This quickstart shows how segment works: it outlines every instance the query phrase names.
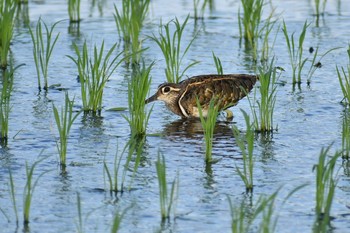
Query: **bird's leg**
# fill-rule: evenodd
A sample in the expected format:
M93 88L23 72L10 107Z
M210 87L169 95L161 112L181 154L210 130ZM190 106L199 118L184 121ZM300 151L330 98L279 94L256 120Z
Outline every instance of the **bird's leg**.
M223 111L227 112L226 113L226 118L228 121L232 121L233 119L233 114L231 110L227 109Z

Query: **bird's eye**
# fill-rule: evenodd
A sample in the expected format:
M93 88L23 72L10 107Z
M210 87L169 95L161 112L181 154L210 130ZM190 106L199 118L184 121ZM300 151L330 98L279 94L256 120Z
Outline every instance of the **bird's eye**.
M171 90L170 87L167 86L163 88L163 94L168 94L170 91Z

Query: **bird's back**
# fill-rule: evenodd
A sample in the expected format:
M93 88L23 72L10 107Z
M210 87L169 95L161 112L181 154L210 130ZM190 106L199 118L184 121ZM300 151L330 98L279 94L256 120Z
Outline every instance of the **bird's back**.
M179 95L178 102L181 108L190 116L198 116L198 111L196 101L196 97L205 112L209 106L210 100L214 98L217 105L219 105L219 110L225 109L234 105L248 93L253 87L257 80L257 75L237 74L229 74L225 75L205 75L195 76L180 83L182 91Z

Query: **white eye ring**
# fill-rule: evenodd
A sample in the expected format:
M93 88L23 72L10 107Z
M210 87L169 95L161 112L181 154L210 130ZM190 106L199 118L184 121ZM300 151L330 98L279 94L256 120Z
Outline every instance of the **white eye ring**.
M171 90L172 89L168 86L162 88L162 93L164 94L168 94Z

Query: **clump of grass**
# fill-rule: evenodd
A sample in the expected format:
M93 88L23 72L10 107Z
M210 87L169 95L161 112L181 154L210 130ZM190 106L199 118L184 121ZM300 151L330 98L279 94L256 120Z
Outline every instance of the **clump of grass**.
M287 44L289 57L292 70L292 82L293 86L296 84L300 85L301 83L301 73L307 60L308 59L303 57L303 46L307 30L310 25L305 21L301 32L299 36L298 43L297 45L294 37L295 33L294 32L289 36L286 24L283 20L283 26L282 30Z
M141 162L143 149L144 144L145 140L139 141L132 138L128 141L128 142L125 147L125 149L128 148L128 152L124 166L123 174L122 179L122 187L124 187L124 184L126 179L126 175L128 171L132 171L132 175L131 179L129 183L128 190L131 190L132 184L137 171ZM133 167L131 163L131 162L133 162Z
M254 129L258 132L272 132L274 129L273 121L274 111L276 101L277 89L277 85L276 83L279 77L277 73L277 69L274 65L274 59L272 59L270 63L259 67L259 73L260 89L259 87L260 100L256 100L256 88L255 90L253 100L253 104L250 98L248 98L249 102L253 115ZM258 108L256 111L256 107Z
M119 193L123 193L125 190L125 185L126 175L128 171L133 171L132 178L135 176L141 160L142 150L143 143L138 143L140 142L131 138L125 146L119 157L118 154L118 147L114 160L113 174L111 171L106 162L104 160L104 172L107 177L109 185L109 191L116 194ZM120 170L122 159L124 154L128 149L126 160L125 158L125 163L123 166L123 171L120 175ZM131 188L133 179L131 179L128 189L129 191ZM135 162L133 168L131 168L131 161ZM121 180L119 179L121 175Z
M243 38L245 40L248 51L251 51L254 63L258 61L258 55L259 44L262 40L261 55L260 60L263 62L269 59L269 54L270 50L269 43L269 36L277 21L273 19L274 13L274 8L266 19L262 20L261 18L263 11L264 6L266 5L264 0L241 0L243 7L243 15L242 17L239 10L238 15L238 19L240 38Z
M222 75L223 75L223 69L222 64L220 58L215 55L213 51L212 54L214 62L217 72L217 74Z
M121 154L122 155L118 156L118 147L117 145L116 154L114 158L113 173L113 175L111 172L105 160L104 163L104 175L105 173L108 179L109 187L110 192L118 193L119 192L123 192L123 185L124 181L120 182L123 184L119 186L119 173L121 165L122 158L125 151L125 147Z
M28 162L26 162L26 178L27 176L26 184L24 188L23 199L23 208L24 226L27 227L30 221L30 212L32 201L33 194L38 183L40 178L46 173L49 171L43 172L37 176L37 177L34 181L34 172L37 165L45 159L46 158L42 158L33 163L30 167L28 164Z
M120 34L124 41L124 51L127 56L131 55L132 63L138 63L139 61L141 48L140 33L143 26L144 21L148 11L150 0L122 0L122 9L120 12L114 4L115 12L114 17L117 28Z
M158 154L158 158L156 162L157 178L158 176L159 192L160 204L161 216L162 220L168 219L170 216L170 212L173 210L175 213L175 203L178 196L178 192L179 182L178 177L174 179L171 186L170 195L169 197L168 191L169 193L167 182L166 165L164 157L159 151Z
M25 25L27 28L30 22L29 11L28 0L25 4L24 2L20 4L18 4L18 6L16 16L16 20L19 22L23 23L24 27Z
M131 43L132 39L138 39L139 32L142 28L144 20L148 11L150 0L123 0L122 3L122 10L118 12L118 8L114 5L115 12L114 17L117 28L123 39L125 43ZM134 35L133 33L138 33ZM133 37L136 35L138 37Z
M212 158L212 154L213 136L215 127L218 114L218 104L215 103L217 102L213 97L210 102L207 110L203 110L203 108L200 103L198 98L197 96L196 103L197 101L197 106L199 113L200 119L204 132L205 143L206 147L205 158L206 163L210 163L214 160ZM207 111L207 114L204 114L204 111Z
M78 192L77 194L77 203L78 219L78 223L76 223L77 232L79 233L83 233L84 231L84 224L82 214L82 210L80 194Z
M59 37L59 33L55 36L52 35L56 26L60 21L59 21L54 24L49 28L44 21L40 18L37 23L36 28L34 33L29 26L29 31L32 39L33 47L33 55L36 67L37 74L38 80L38 86L39 92L41 89L41 75L44 79L44 85L43 89L47 91L48 89L48 72L49 62L54 48ZM43 33L43 25L45 30Z
M45 171L38 175L36 179L33 178L36 167L36 166L46 158L42 158L33 163L30 167L27 161L26 162L25 171L26 169L26 178L27 178L23 194L23 219L24 229L28 229L30 216L30 212L32 201L33 194L38 183L40 178L49 171ZM17 207L16 192L15 186L11 170L9 170L9 175L10 183L9 181L11 199L13 206L16 218L16 224L18 227L18 224L19 220Z
M318 18L321 15L323 15L325 10L327 0L314 0L315 6L315 14ZM322 9L321 7L322 4Z
M345 159L349 160L350 156L350 118L349 113L346 109L345 111L342 122L342 155L343 159Z
M316 70L317 69L322 67L321 60L329 53L335 50L340 48L341 47L338 47L330 49L320 56L320 57L318 55L318 49L320 48L316 48L315 53L314 51L313 59L312 57L311 62L309 70L306 77L307 77L307 84L310 85L311 81L311 79L313 75ZM320 58L317 60L316 59L319 57Z
M345 102L346 106L350 104L350 45L349 43L347 51L349 60L349 63L347 67L347 70L342 67L340 70L337 66L336 68L339 81L340 85L343 95L343 100L340 102Z
M153 63L147 67L143 62L140 68L139 66L134 67L132 77L128 85L128 98L129 112L129 116L124 116L128 122L130 126L132 138L139 140L143 139L146 135L146 130L152 108L148 113L145 108L145 100L149 91L151 82L150 72L152 68Z
M59 153L60 161L61 168L63 172L65 172L66 162L67 148L69 133L72 125L81 112L80 111L75 114L73 112L74 99L70 100L67 91L65 94L65 105L62 107L60 113L54 104L53 105L53 111L57 127L59 134L59 142L57 142L57 148Z
M6 147L8 142L9 120L9 118L10 112L12 108L10 103L11 101L12 90L13 90L14 73L18 68L22 66L23 65L20 65L14 68L10 64L10 68L5 70L2 70L2 84L0 98L0 132L0 144L4 147Z
M316 23L316 27L320 26L319 25L319 20L320 16L323 16L324 14L327 0L322 0L322 3L321 0L314 0L315 8ZM322 4L322 9L321 7Z
M103 41L100 47L94 46L93 55L89 53L86 41L85 41L81 52L76 44L74 44L75 52L78 58L73 58L72 56L68 56L76 65L78 69L79 76L79 80L81 85L81 94L83 107L83 111L86 113L100 114L102 109L102 101L104 88L109 78L119 65L122 63L123 59L118 60L122 54L122 52L118 53L115 57L113 54L117 45L116 43L109 49L106 55L104 55L104 43Z
M270 35L274 28L278 20L273 20L272 15L273 17L274 12L272 12L263 25L263 26L259 32L259 33L262 38L262 42L260 58L261 63L265 63L268 62L270 57L272 57L271 55L271 51L274 46L279 31L280 25L276 31L276 33L272 43L269 42ZM253 45L257 48L255 49L258 50L259 45ZM257 51L253 53L258 58Z
M14 24L15 14L17 7L15 0L2 0L0 4L0 64L2 69L6 69L8 64L8 55L10 51L10 47L13 34L13 30Z
M264 4L264 0L241 0L241 1L243 8L243 16L241 16L240 11L240 9L238 13L238 21L239 27L240 37L243 38L248 41L250 45L252 45L256 42L253 41L259 36L259 26L261 22L261 17L263 9Z
M246 125L246 130L245 134L242 134L237 127L237 126L234 125L232 129L233 129L233 133L236 140L236 143L239 147L242 153L243 161L243 170L241 169L236 165L236 170L239 175L243 181L246 187L246 193L253 192L253 183L254 161L253 155L254 145L254 134L255 134L254 130L253 125L250 121L250 117L249 116L245 111L241 110L244 116Z
M117 210L114 216L113 221L112 227L111 229L111 233L116 233L118 232L120 228L121 222L123 219L125 215L130 208L132 208L132 205L128 207L121 211Z
M242 202L239 207L234 206L231 199L228 197L231 215L231 233L245 233L252 232L252 226L257 219L261 219L261 221L258 229L254 229L254 232L262 232L266 233L271 232L275 232L278 219L278 216L276 216L276 201L279 194L281 188L279 188L269 196L261 195L258 199L254 204L254 208L252 210L248 209L246 205ZM288 193L288 196L284 197L281 205L282 207L290 197L296 192L307 185L300 185Z
M337 159L341 156L341 153L337 152L330 158L328 160L328 156L331 145L326 148L322 148L319 157L318 164L314 165L313 171L316 171L316 204L315 209L316 215L316 219L314 227L319 230L321 230L317 232L327 232L328 227L330 222L330 213L335 191L336 186L338 179L334 176L335 167Z
M7 70L7 69L2 71L2 84L0 100L0 124L1 134L0 141L3 146L6 146L8 141L9 121L9 117L11 109L10 101L11 99L11 95L13 88L13 74L14 70L11 65L11 70Z
M10 189L11 200L12 202L14 211L16 219L16 224L18 227L19 220L17 206L16 195L16 191L13 178L12 173L10 168L9 170L9 177L10 183L9 181Z
M70 23L79 23L81 19L80 16L80 4L81 0L68 0L68 12Z
M248 233L254 219L252 218L256 216L253 214L251 218L247 218L247 209L243 201L238 208L237 206L234 206L230 197L228 197L229 204L231 216L231 232L234 233Z
M276 227L278 218L274 216L275 202L280 189L276 191L268 196L260 196L254 205L255 206L252 211L248 216L247 212L247 208L242 201L241 205L239 207L235 207L232 202L230 198L228 198L229 202L230 209L231 215L231 233L246 233L251 232L252 226L258 217L261 217L261 222L259 228L255 232L275 232Z
M183 60L193 42L196 37L194 36L186 46L184 51L182 53L181 48L183 47L181 44L183 33L189 18L189 14L181 25L177 18L176 18L165 25L161 27L159 34L159 38L154 35L148 38L154 41L158 45L162 52L164 56L166 64L165 74L168 82L173 83L178 83L183 77L185 72L192 67L198 63L200 63L196 61L192 62L188 65L181 71ZM172 24L176 27L172 34L171 33L172 30L171 25Z
M207 6L209 6L209 9L212 5L211 0L202 0L204 1L198 0L193 0L194 14L194 18L195 20L202 19L203 21L204 17L204 13Z

